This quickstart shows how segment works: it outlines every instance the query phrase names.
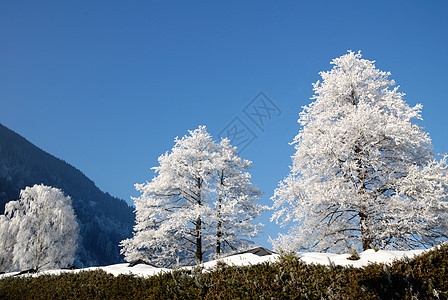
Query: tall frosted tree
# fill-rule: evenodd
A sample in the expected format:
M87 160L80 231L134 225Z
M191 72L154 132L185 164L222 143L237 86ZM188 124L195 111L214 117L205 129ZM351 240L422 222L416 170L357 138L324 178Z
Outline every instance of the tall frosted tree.
M1 216L4 220L7 220L9 229L14 233L13 261L14 267L22 270L29 269L41 270L42 269L50 269L64 267L74 262L74 255L77 248L78 235L79 231L78 224L71 203L70 197L64 195L62 191L56 188L43 185L35 185L32 187L27 187L20 192L20 199L16 201L11 201L6 204L5 209L5 216Z
M288 233L280 236L273 242L276 248L287 250L297 250L302 248L326 250L341 250L348 247L371 248L390 248L401 249L432 245L446 238L447 228L447 191L448 177L445 156L438 160L433 150L430 137L415 121L421 119L421 104L411 107L403 100L404 94L399 92L393 80L389 80L390 73L378 70L372 61L362 59L360 53L349 53L333 60L333 70L320 73L322 80L315 83L313 102L303 108L298 121L302 127L292 143L296 149L290 174L280 183L273 196L275 212L272 219L285 225L293 222Z
M229 173L229 166L222 157L224 152L221 146L214 142L204 125L180 139L176 138L174 147L170 151L159 157L159 166L154 168L156 175L151 181L143 184L136 184L136 189L142 193L140 197L134 198L136 217L136 223L133 237L121 242L122 252L128 261L140 258L144 258L161 265L200 263L204 260L204 253L212 251L218 240L223 243L225 235L231 241L236 232L227 230L230 211L240 213L239 209L249 207L243 204L234 204L228 207L227 202L230 197L224 198L224 192L220 192L217 182L219 175L218 167L225 172L226 179ZM246 200L240 192L237 196L235 192L234 199L240 199L242 203ZM241 235L245 236L244 228L246 220L241 222ZM255 193L246 195L252 200L256 200ZM245 215L257 216L256 212ZM223 178L228 186L231 182ZM243 184L251 184L246 180ZM234 155L228 158L235 159ZM220 229L219 235L215 232ZM249 164L242 161L238 163ZM235 228L240 225L234 224Z

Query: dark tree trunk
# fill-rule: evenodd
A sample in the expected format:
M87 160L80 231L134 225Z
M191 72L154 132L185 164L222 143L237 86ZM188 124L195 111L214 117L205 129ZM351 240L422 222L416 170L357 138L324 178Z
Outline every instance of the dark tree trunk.
M217 222L216 244L216 258L220 257L221 251L221 246L222 228L221 213L222 193L223 188L224 184L224 172L222 169L221 173L220 184L220 189L221 189L218 201L217 216L218 221Z
M220 256L221 252L221 239L222 235L221 226L222 226L220 221L218 221L217 228L217 234L216 251L216 257L218 258Z
M196 262L197 264L201 264L203 260L202 243L202 223L201 216L198 216L196 220L196 229L195 227L196 235ZM202 181L199 177L197 180L198 196L197 203L200 207L202 204L201 193L202 185Z
M198 264L202 263L203 259L202 254L202 226L201 217L198 217L196 221L196 260L197 264Z
M367 214L363 212L359 212L360 222L361 238L363 250L373 249L373 240L368 227L367 222Z

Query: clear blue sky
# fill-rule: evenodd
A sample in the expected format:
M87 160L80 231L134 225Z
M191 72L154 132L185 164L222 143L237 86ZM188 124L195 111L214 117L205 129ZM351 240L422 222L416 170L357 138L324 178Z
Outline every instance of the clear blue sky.
M278 182L288 174L293 148L288 144L299 131L297 121L301 106L308 104L312 95L311 83L317 80L319 71L331 69L329 62L349 50L361 50L365 58L377 61L377 67L391 72L409 104L423 103L423 125L431 135L436 151L448 152L447 86L448 82L448 1L146 1L18 1L0 2L0 123L19 133L41 148L75 166L93 180L102 190L131 202L130 197L138 195L132 185L152 179L153 174L150 168L156 165L158 156L172 148L174 137L186 134L188 130L204 124L215 137L237 116L257 137L242 153L243 157L253 161L253 181L265 192L261 202L270 205L270 197ZM258 128L242 110L262 91L280 109L281 115L276 112ZM262 220L266 234L256 239L257 243L268 246L268 235L275 237L281 229L269 222L268 212Z

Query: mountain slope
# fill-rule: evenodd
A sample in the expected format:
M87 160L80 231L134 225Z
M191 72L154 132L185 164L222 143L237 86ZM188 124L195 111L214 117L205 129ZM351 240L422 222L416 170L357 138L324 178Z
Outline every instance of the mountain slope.
M113 197L107 193L102 192L95 184L80 171L69 164L43 151L13 131L0 124L0 213L3 213L5 204L9 201L18 199L20 190L27 186L41 183L61 189L72 198L73 206L80 224L80 240L77 254L78 262L82 266L105 265L120 262L118 243L123 239L131 236L132 228L134 221L133 209L123 200Z

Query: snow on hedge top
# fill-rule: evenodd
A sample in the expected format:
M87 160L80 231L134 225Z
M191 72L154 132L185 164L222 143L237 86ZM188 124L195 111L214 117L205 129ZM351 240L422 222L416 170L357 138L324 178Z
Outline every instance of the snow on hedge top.
M330 260L333 265L344 266L363 267L373 263L391 263L395 260L406 258L413 258L414 256L422 254L425 250L395 251L386 251L382 250L376 251L370 249L359 254L360 260L349 260L350 254L321 253L313 252L301 252L296 255L304 262L310 264L317 264L330 265ZM145 277L156 275L165 272L169 272L173 269L159 268L150 265L142 264L138 264L133 267L129 267L129 263L122 263L113 265L73 270L52 270L40 272L34 275L52 274L57 275L66 272L73 272L101 270L117 276L121 274L128 275L133 275ZM231 266L243 266L254 265L266 262L272 263L278 259L279 255L275 254L260 256L250 253L243 253L207 262L202 265L205 270L211 270L215 268L219 261ZM0 275L0 279L6 276L16 275L18 272ZM187 270L191 270L193 266L180 268Z
M422 254L425 250L396 251L389 251L381 250L377 251L370 249L359 254L360 260L353 260L347 259L352 255L348 254L322 253L299 253L298 256L303 262L308 263L313 263L317 264L330 265L330 261L336 265L341 266L345 266L362 267L366 266L371 263L391 263L395 260L401 259L406 257L409 258L413 258L414 256Z

